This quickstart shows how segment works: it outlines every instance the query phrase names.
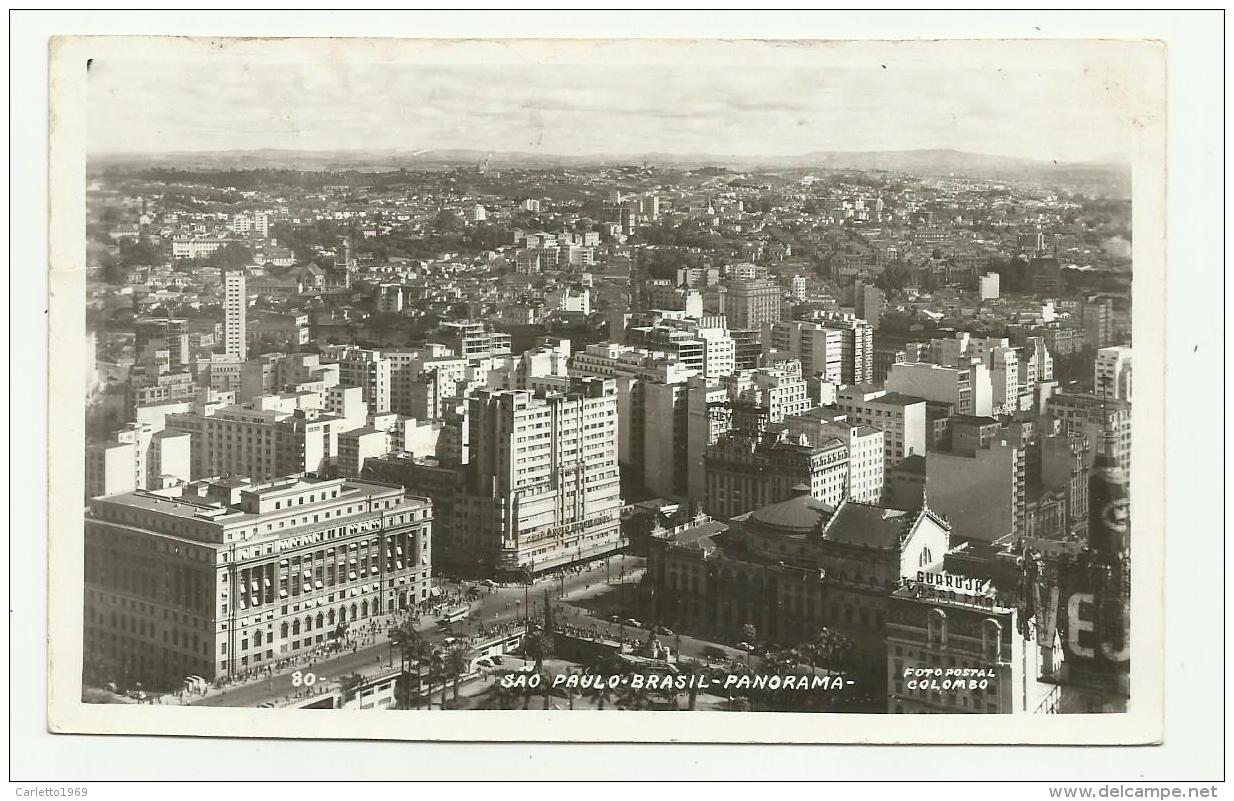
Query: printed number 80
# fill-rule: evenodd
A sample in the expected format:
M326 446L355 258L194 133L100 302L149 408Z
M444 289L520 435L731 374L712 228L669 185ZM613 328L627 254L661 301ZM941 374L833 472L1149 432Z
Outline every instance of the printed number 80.
M293 687L311 687L316 683L317 679L316 675L312 672L304 672L297 670L292 675L292 683Z

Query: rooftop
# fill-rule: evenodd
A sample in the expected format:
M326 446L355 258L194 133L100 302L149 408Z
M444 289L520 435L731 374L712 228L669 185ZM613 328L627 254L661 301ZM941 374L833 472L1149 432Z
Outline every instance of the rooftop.
M903 406L912 405L925 402L923 398L903 394L896 392L888 392L872 401L886 405L894 405Z
M905 534L916 518L915 512L850 501L842 503L823 533L825 539L835 542L882 548L893 548L898 546L901 536Z
M802 494L784 501L757 509L744 515L739 516L734 520L747 520L765 528L777 529L785 533L798 533L803 534L820 530L835 513L835 507L818 500L807 494Z

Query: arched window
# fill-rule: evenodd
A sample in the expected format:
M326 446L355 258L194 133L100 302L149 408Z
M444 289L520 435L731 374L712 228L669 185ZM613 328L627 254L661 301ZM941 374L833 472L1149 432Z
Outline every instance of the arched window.
M332 609L328 611L327 617L327 621L328 625L333 626L335 623L335 619L336 615L335 611Z
M369 605L367 599L361 603L361 618L367 618L369 613Z
M263 633L261 630L257 630L254 634L254 647L263 645Z
M324 617L322 613L317 613L315 624L318 629L322 628L324 625Z
M301 632L301 624L298 618L292 622L292 635L295 636L299 635Z
M304 628L303 626L305 632L311 631L313 627L312 622L312 618L308 616L304 620Z
M982 634L983 656L996 662L1001 654L1002 626L1000 622L992 618L987 618L982 624Z
M340 624L345 623L348 619L347 614L347 610L346 606L341 606L338 611L338 620Z
M286 622L282 622L280 629L280 637L284 639L288 637L288 625Z
M945 648L947 644L947 617L945 612L940 609L932 609L929 614L928 621L928 636L929 642L933 645L935 644Z
M933 563L932 553L929 547L925 545L919 553L918 567L920 568L925 567Z

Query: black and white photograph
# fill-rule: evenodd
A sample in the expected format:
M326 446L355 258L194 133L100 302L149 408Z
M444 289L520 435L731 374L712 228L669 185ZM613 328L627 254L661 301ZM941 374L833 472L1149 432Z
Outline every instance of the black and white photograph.
M1145 745L1163 742L1165 685L1166 46L1146 39L610 39L446 38L59 36L50 39L50 338L48 727L58 733L445 741Z

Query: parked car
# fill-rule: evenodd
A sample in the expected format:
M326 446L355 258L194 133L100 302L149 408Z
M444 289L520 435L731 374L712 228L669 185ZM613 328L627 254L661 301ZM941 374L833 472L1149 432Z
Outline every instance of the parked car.
M489 657L495 665L499 665L503 664L503 660L501 656L497 655L493 655Z
M639 621L632 618L628 618L624 620L625 625L637 628L642 628L643 624Z
M738 643L736 647L747 652L751 652L754 651L754 646L748 643L743 641L743 642Z
M655 626L655 631L656 633L668 636L672 636L674 633L672 630L665 626Z
M489 658L485 657L476 660L475 664L481 667L490 668L494 666L493 662Z
M623 619L619 615L613 614L608 617L608 621L615 623L622 623Z

